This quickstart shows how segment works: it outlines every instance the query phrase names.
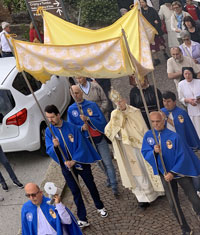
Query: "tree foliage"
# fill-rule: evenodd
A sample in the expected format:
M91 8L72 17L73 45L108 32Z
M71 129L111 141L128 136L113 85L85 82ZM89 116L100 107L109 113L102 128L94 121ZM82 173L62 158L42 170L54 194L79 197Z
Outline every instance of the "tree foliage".
M119 12L117 2L116 0L65 0L66 4L66 6L69 5L74 8L76 8L77 13L81 8L81 17L80 24L82 25L97 26L108 25L113 23L119 16ZM78 13L77 16L78 18Z
M26 8L25 0L2 0L4 6L8 8L9 12L12 13L19 12L25 10Z

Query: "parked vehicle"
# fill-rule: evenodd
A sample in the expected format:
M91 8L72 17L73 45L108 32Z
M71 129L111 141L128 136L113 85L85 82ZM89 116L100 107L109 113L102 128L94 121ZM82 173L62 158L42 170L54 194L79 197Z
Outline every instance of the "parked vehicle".
M38 107L29 89L28 88L22 75L16 68L15 58L11 57L6 58L0 58L0 144L5 152L26 151L34 151L40 149L44 155L45 150L45 131L46 125ZM67 78L53 75L50 80L43 84L32 77L30 74L26 73L27 77L43 110L47 104L55 104L58 108L61 114L66 110L71 98L69 90L69 83Z

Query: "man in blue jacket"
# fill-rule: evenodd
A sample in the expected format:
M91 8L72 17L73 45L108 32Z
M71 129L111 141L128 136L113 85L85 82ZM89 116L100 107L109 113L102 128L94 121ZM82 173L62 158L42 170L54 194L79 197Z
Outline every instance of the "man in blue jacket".
M86 214L86 210L81 194L80 190L71 172L71 168L72 169L77 179L79 174L81 176L90 193L98 212L103 217L107 217L108 215L107 211L104 207L103 203L100 199L99 193L96 186L92 173L90 164L94 163L101 159L98 153L94 149L90 143L85 140L80 131L76 126L61 119L59 111L55 105L48 105L45 109L46 116L51 124L49 124L56 138L53 137L51 133L49 128L46 129L45 137L46 147L46 151L49 156L61 166L61 169L68 186L72 192L77 209L77 215L79 219L78 223L80 227L84 227L89 226ZM61 148L65 157L65 159L60 152L58 146L60 145Z
M156 136L158 144L157 145L155 141L151 129L146 133L143 140L142 153L146 161L150 163L153 169L155 175L160 175L166 194L168 200L174 214L177 219L177 214L171 196L168 186L168 182L170 182L175 199L182 222L181 228L183 235L188 235L193 234L191 230L185 219L182 209L181 210L178 194L178 184L183 188L184 192L188 198L192 205L194 210L199 218L200 214L200 199L197 195L192 182L192 177L196 177L200 176L200 161L191 149L182 141L177 133L173 132L165 127L165 119L164 115L160 112L150 112L150 117ZM160 154L161 150L167 173L165 174L163 167L161 163Z
M33 183L28 183L25 187L25 194L30 200L25 203L22 208L21 214L22 230L22 235L41 235L45 234L54 235L83 235L79 227L75 218L68 208L67 208L62 204L58 195L54 195L55 206L48 203L50 199L44 196L42 191L40 190L39 186Z

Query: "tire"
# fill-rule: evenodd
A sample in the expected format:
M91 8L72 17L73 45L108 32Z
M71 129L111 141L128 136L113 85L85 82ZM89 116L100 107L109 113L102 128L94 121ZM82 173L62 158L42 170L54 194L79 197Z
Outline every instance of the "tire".
M45 137L45 131L46 127L47 127L45 122L43 122L42 124L41 122L40 131L40 147L39 151L42 156L48 156L46 153Z

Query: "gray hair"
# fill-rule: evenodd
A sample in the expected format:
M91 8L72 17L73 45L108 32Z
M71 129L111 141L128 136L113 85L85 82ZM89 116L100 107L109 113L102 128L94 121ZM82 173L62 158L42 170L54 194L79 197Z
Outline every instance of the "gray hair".
M180 36L183 40L183 38L187 38L191 39L190 33L186 30L183 30L180 32Z

